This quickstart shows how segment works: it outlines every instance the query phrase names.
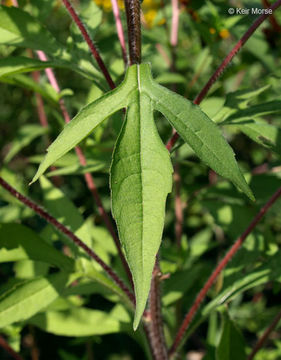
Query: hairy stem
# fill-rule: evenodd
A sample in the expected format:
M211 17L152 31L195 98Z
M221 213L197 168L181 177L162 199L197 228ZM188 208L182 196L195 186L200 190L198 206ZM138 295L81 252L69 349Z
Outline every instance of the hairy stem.
M16 360L23 360L23 359L19 354L15 352L7 342L1 335L0 338L0 345L11 357L12 358Z
M88 255L100 265L107 274L127 296L130 301L135 305L135 298L132 292L128 288L125 284L111 268L91 249L80 239L72 232L48 213L44 209L34 202L20 193L14 188L10 185L0 176L0 186L6 190L14 197L34 211L41 217L70 239L74 243L80 248L84 250Z
M265 331L256 344L254 348L248 357L247 360L253 360L256 354L262 347L268 339L271 332L275 329L279 322L281 318L281 311L279 311L279 312L273 320L271 324L269 326Z
M221 272L226 266L231 259L236 253L240 248L243 243L247 237L253 230L257 225L269 209L276 201L281 195L281 186L262 208L252 221L248 227L241 236L237 239L233 245L224 257L220 262L207 281L197 296L187 315L186 315L182 324L176 335L174 342L169 352L171 356L174 354L179 346L184 335L188 327L196 313L201 303L204 299L207 293Z
M117 33L119 40L122 52L122 56L124 61L125 66L127 66L128 61L127 54L126 46L123 28L120 16L120 13L118 4L117 0L111 0L112 7L116 25Z
M76 24L81 32L82 35L84 39L88 45L91 52L96 61L97 61L98 65L111 89L115 89L115 85L101 57L90 36L88 32L82 22L69 0L62 0L62 1L73 20Z
M127 19L128 37L129 45L130 65L137 64L141 64L141 32L140 9L140 0L125 0L126 15Z
M97 205L99 213L103 220L113 239L122 263L132 287L133 289L133 282L131 272L128 265L123 253L121 247L119 240L114 228L113 224L108 215L104 207L95 184L94 179L90 172L84 174L85 181L89 190L90 190ZM52 69L48 67L45 71L49 81L54 90L58 93L60 93L60 88L58 82ZM66 123L69 123L71 120L70 116L68 112L63 97L59 101L60 108ZM75 146L75 151L79 160L80 164L85 167L87 164L86 158L82 150L79 146ZM37 55L41 61L46 61L48 60L44 52L40 51L37 51Z
M233 58L257 29L271 14L263 14L255 20L248 30L244 34L224 59L222 62L212 75L206 84L200 92L196 97L193 102L198 105L200 104L207 94L210 88L221 75L225 69L229 64ZM179 137L178 133L175 133L167 143L166 148L170 151L176 142ZM281 4L281 0L278 0L271 6L272 12L276 10Z
M168 360L168 354L167 347L165 341L163 327L162 316L161 312L160 289L161 274L158 261L157 259L155 266L152 279L150 293L150 314L151 318L150 329L150 336L153 352L156 360Z

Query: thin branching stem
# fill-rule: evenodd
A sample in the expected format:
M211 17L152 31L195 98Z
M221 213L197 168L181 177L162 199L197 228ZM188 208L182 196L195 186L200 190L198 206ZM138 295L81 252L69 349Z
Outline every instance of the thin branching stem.
M128 61L126 46L123 28L121 19L120 14L119 8L117 0L111 0L112 8L116 26L118 38L120 43L122 54L122 55L124 62L126 68Z
M134 305L135 303L135 298L132 292L128 288L123 281L118 276L99 256L71 231L47 212L41 207L33 201L20 193L3 179L4 178L0 177L0 186L6 190L14 197L34 211L41 217L45 219L49 223L66 236L74 243L80 248L84 250L89 256L91 258L96 261L123 292Z
M115 89L115 84L112 79L95 45L84 25L69 0L63 0L62 1L73 20L76 24L81 32L82 35L84 39L88 45L90 50L105 78L111 89Z
M263 346L268 339L273 330L275 329L279 322L281 318L281 309L278 314L275 317L272 322L257 342L252 351L248 357L247 360L253 360L256 354Z
M129 47L130 65L137 64L141 64L141 30L140 7L140 0L125 0L126 15L127 19L128 37Z
M1 336L0 337L0 346L15 360L23 360L23 359L19 354L14 351L5 339Z
M271 207L277 200L281 195L281 186L273 195L268 201L261 209L241 236L237 239L233 245L215 269L199 293L196 298L193 304L185 317L180 328L177 333L174 341L169 352L171 356L175 353L180 344L182 339L198 309L202 301L204 300L207 293L214 283L221 272L240 248L243 243L248 236L254 229L263 217Z
M84 175L85 181L89 190L90 190L97 205L99 213L103 220L113 239L122 263L132 287L133 289L133 282L131 272L127 262L122 251L120 242L115 230L113 224L104 207L101 199L98 192L93 176L87 171ZM44 69L51 85L56 92L60 94L60 88L54 72L51 68ZM69 113L66 107L64 99L60 97L59 103L65 122L69 123L71 120ZM82 150L79 146L75 146L75 151L80 163L83 167L87 166L87 161L85 156ZM41 61L48 61L46 54L42 51L37 51L37 55Z
M232 49L224 59L222 62L212 75L206 84L200 92L196 97L193 102L198 105L200 104L207 94L210 88L221 75L225 69L229 64L233 58L243 46L251 36L258 28L271 14L264 14L257 18ZM166 146L169 151L170 151L176 142L179 137L178 133L175 133L168 142ZM277 0L270 8L274 12L281 4L281 0Z

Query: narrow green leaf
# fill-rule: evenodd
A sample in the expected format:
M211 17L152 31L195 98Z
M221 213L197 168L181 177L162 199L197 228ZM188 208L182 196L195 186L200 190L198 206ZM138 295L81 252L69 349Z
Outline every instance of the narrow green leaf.
M66 273L57 273L44 278L40 278L18 284L2 295L0 299L0 328L4 327L15 322L26 320L44 308L57 298L67 284L68 276Z
M5 158L4 162L7 163L19 152L25 147L31 143L34 139L42 135L47 133L48 129L42 127L42 126L34 124L28 124L30 125L25 125L19 128L18 132L15 135L13 140L12 145L7 154Z
M63 336L86 336L103 335L113 333L117 333L128 328L128 321L126 322L121 321L113 317L111 313L107 313L99 310L93 310L86 308L74 308L62 311L48 311L42 314L38 314L30 320L30 323L50 333Z
M150 69L148 65L142 65L142 77L146 79L144 87L145 90L153 100L153 104L156 110L160 111L169 121L179 134L191 147L202 161L212 168L216 172L222 176L230 180L247 195L250 199L254 200L254 197L243 176L237 164L233 151L224 138L218 128L199 107L186 99L171 91L157 84L152 78L150 73Z
M1 59L0 60L0 77L4 76L8 76L13 74L27 72L31 72L37 70L41 70L50 67L54 67L56 63L48 61L49 62L44 62L36 59L23 57L19 57L11 56L12 57L8 57Z
M0 6L0 44L6 44L25 47L37 50L41 50L53 54L61 52L62 47L48 30L43 26L34 18L26 12L20 9L13 7Z
M227 123L235 121L239 120L252 118L256 116L263 116L276 113L280 113L281 111L281 101L270 101L272 102L263 103L255 105L253 105L244 109L240 109L227 118L224 122L224 123L229 124Z
M271 125L261 119L257 120L247 119L236 122L236 121L226 125L234 126L240 130L246 135L254 141L261 145L274 151L280 155L281 153L281 130L278 126Z
M24 260L31 260L45 262L57 266L66 271L73 271L73 260L65 256L47 243L29 228L19 224L0 224L0 262L6 262Z
M57 106L60 95L47 83L40 83L40 84L33 80L30 76L22 74L16 74L14 75L7 76L3 77L0 77L0 81L1 83L5 83L13 85L29 90L33 91L42 95L44 99L46 99L50 104Z
M131 89L130 84L130 79L125 78L124 82L117 88L109 92L84 108L66 125L61 133L47 150L47 154L44 159L39 168L31 183L35 182L44 172L48 167L74 147L87 136L105 119L120 109L127 106L129 93Z
M161 242L165 213L165 205L167 194L171 191L172 183L172 167L169 155L160 138L154 122L152 102L142 89L142 83L138 66L129 68L130 75L136 77L137 88L131 101L123 127L116 143L111 170L112 212L117 224L120 237L133 277L136 296L136 310L134 324L136 330L145 307L150 287L151 278L156 256Z
M229 314L225 313L223 323L223 329L221 337L216 353L216 360L246 360L245 342L243 337L241 333L230 318L229 319Z

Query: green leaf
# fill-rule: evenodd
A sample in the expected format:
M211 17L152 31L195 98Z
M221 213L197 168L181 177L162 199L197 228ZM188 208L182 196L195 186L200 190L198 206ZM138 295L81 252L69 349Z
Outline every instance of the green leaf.
M21 74L15 74L17 75L13 75L2 77L0 77L0 82L9 84L21 87L27 90L30 90L38 93L42 95L47 101L53 105L57 105L60 96L48 83L44 84L40 83L40 84L35 81L29 76Z
M42 126L34 124L28 124L30 125L25 125L19 128L18 132L15 135L13 140L12 145L5 158L4 162L7 163L19 152L25 147L31 143L34 139L42 135L47 133L48 129L42 127Z
M111 170L112 212L117 224L120 237L133 277L136 296L136 311L134 323L135 330L138 325L144 309L150 288L151 276L155 262L155 257L158 251L161 241L164 223L166 198L172 187L172 167L169 155L159 136L154 122L152 102L146 94L142 87L142 78L138 67L130 68L130 74L135 75L138 86L135 91L134 98L128 110L125 122L118 138L114 152Z
M61 253L51 246L30 229L20 224L0 224L0 262L6 262L24 260L31 260L45 262L56 266L66 271L73 271L73 260Z
M276 113L280 113L281 111L281 101L270 101L272 102L262 103L257 105L253 105L244 109L241 109L237 111L227 118L223 123L229 124L227 123L231 122L234 122L240 119L240 120L245 119L251 119L256 116L263 116Z
M6 44L25 47L37 50L42 50L53 55L57 53L61 52L62 47L48 30L43 26L34 18L26 12L20 9L13 7L0 6L0 44Z
M281 153L281 128L271 125L264 121L260 119L258 120L247 119L235 122L226 125L234 126L233 125L254 141L261 145L274 151L280 155Z
M15 322L26 320L44 308L57 298L67 284L68 276L66 273L57 273L44 278L40 278L29 281L26 281L16 285L1 296L0 301L0 328L4 327Z
M74 147L87 136L105 119L120 109L127 106L128 101L128 97L130 90L130 79L126 77L123 83L117 88L109 92L84 108L65 126L63 131L46 151L48 152L40 166L31 183L35 182L44 172L48 167Z
M227 313L225 313L223 323L223 329L221 337L216 353L216 360L246 360L245 343L244 338L239 330L232 321L229 317Z
M117 319L112 316L112 312L108 313L98 310L93 310L86 308L73 308L63 311L48 311L42 314L38 314L30 320L30 323L50 333L63 336L72 336L76 337L86 336L103 335L113 333L117 333L128 328L128 323L130 319L125 322Z
M1 59L0 60L0 77L5 76L12 75L17 73L30 72L37 70L41 70L50 67L54 67L56 63L57 62L44 62L36 59L24 57L20 57L10 56L12 57L8 57Z
M237 164L233 151L222 135L219 129L197 105L161 86L155 83L148 72L146 75L148 82L146 89L153 100L155 109L161 112L169 121L186 143L188 143L200 159L220 175L230 180L247 195L250 199L254 200L254 197L243 176ZM145 71L150 72L148 66Z

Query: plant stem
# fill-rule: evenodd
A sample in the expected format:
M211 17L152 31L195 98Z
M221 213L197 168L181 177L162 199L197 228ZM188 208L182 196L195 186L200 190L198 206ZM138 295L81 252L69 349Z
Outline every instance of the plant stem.
M247 237L253 230L263 217L269 209L276 201L281 195L281 186L262 208L252 221L248 227L241 236L237 239L233 245L221 261L211 275L197 296L194 302L189 311L185 317L179 330L178 331L173 344L169 352L170 355L173 355L176 351L191 321L195 315L201 303L204 299L207 293L221 272L226 266L231 259L236 253L240 248L243 243Z
M193 102L198 105L200 104L203 99L204 99L208 92L211 87L223 72L229 64L233 58L247 41L251 36L257 29L271 14L263 14L255 20L248 30L244 34L224 59L220 65L215 71L210 78L206 84L197 96ZM178 133L175 133L167 143L166 148L170 151L179 137ZM269 7L271 8L273 13L281 4L281 0L279 0Z
M170 43L172 47L176 47L178 43L178 35L179 17L179 7L178 0L172 0L172 24L170 38Z
M150 295L150 314L151 318L150 329L150 335L151 343L154 355L156 360L168 360L168 354L167 347L165 341L163 327L162 316L161 312L160 289L161 273L160 271L158 259L156 261L151 284Z
M181 246L181 241L183 229L183 206L180 194L181 184L180 167L178 162L177 162L174 167L174 172L175 192L175 215L176 219L175 228L175 232L176 242L179 249ZM178 158L178 152L176 152L176 158Z
M116 25L117 33L119 40L122 52L122 55L124 62L126 68L128 62L127 55L126 45L125 41L123 28L120 16L120 13L118 4L117 0L111 0L112 7Z
M20 355L15 352L7 342L1 335L0 337L0 346L9 354L10 354L11 357L16 360L23 360L23 359Z
M10 185L0 176L0 185L6 190L14 197L34 211L41 217L45 219L49 223L66 236L79 247L85 251L88 255L100 265L107 274L127 296L130 301L135 305L135 298L132 292L128 288L125 284L111 268L91 249L80 239L72 232L43 209L37 204L31 200L20 193Z
M281 28L274 15L272 15L269 19L273 30L277 33L280 33L281 32ZM264 8L270 8L270 4L271 5L268 0L262 0L262 5L263 3Z
M122 251L118 236L115 231L113 224L104 208L92 175L88 171L84 175L85 181L89 190L92 194L97 205L99 213L101 216L104 222L112 237L118 252L120 258L129 280L133 289L133 282L131 272L127 262ZM45 71L49 81L54 90L58 93L60 93L60 88L58 82L52 69L48 67ZM68 112L63 98L59 99L59 103L65 122L68 123L71 121L70 116ZM85 167L87 164L86 158L82 150L79 146L75 146L75 151L79 160L80 164ZM48 61L47 57L45 53L41 51L37 51L37 55L41 61Z
M141 64L141 32L140 9L140 0L125 0L126 15L127 19L128 37L129 45L130 65L137 64Z
M281 318L281 310L276 316L270 325L265 331L256 344L250 355L248 356L247 360L253 360L255 355L262 347L267 340L272 331L273 331L278 324Z
M84 39L88 45L93 56L97 62L105 78L111 89L115 89L115 85L102 59L89 34L75 10L71 4L69 0L62 0L62 1L73 20L79 28Z

